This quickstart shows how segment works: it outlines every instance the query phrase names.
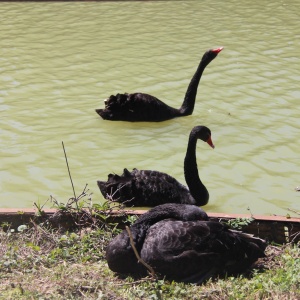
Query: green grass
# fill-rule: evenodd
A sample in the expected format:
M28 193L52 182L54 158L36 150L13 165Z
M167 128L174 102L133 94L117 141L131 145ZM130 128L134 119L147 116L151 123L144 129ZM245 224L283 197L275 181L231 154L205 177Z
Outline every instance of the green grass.
M0 299L215 299L300 299L300 250L297 245L271 246L267 247L267 257L259 261L258 270L254 270L252 276L235 278L231 277L208 282L201 286L145 278L137 280L131 277L119 277L108 269L105 259L105 248L108 242L118 231L114 225L109 226L105 225L92 229L87 228L70 232L62 232L56 229L50 229L42 225L36 225L21 232L13 233L0 230Z

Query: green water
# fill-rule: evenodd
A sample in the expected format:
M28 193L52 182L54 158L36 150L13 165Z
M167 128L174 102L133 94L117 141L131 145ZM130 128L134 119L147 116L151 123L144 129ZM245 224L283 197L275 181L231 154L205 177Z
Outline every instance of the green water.
M184 183L183 164L189 131L198 124L210 127L216 148L213 150L200 141L197 147L197 157L200 176L210 192L210 203L204 208L211 212L245 213L286 215L289 209L299 210L300 194L293 189L300 184L299 133L300 125L299 92L300 66L299 1L243 1L187 1L91 2L3 3L0 7L0 82L0 153L1 157L0 180L0 207L32 207L34 202L44 203L51 195L62 203L73 195L61 143L65 145L76 194L80 193L87 182L94 203L104 201L95 181L106 179L108 173L121 173L124 167L157 170L168 173ZM132 123L103 121L93 109L104 107L103 99L118 92L141 92L150 93L174 107L180 107L188 84L203 54L207 49L224 45L224 49L205 71L199 86L195 108L193 115L160 123Z

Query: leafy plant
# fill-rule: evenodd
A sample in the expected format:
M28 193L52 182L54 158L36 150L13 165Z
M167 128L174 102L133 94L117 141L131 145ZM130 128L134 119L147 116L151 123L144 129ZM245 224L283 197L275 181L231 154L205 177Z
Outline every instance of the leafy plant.
M242 229L243 226L246 226L250 224L255 220L252 218L237 218L235 219L231 219L226 222L227 225L233 229Z

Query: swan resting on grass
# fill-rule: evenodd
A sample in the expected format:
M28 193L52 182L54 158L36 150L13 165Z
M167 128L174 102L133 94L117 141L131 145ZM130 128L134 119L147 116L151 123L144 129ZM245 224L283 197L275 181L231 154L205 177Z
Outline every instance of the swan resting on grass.
M225 225L215 221L209 221L206 213L200 208L194 205L168 203L154 207L140 217L129 229L135 249L143 262L149 265L155 273L165 277L166 279L190 283L200 284L209 279L221 275L234 275L242 273L250 267L257 259L265 256L266 241L248 234L230 229ZM147 274L147 268L139 262L133 250L128 231L124 230L111 241L107 247L106 256L109 268L116 273L143 276Z

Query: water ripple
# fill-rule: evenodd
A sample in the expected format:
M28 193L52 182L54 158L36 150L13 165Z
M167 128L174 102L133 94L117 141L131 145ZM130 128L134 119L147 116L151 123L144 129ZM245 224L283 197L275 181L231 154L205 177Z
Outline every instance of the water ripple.
M169 173L184 184L183 163L189 132L194 125L204 124L211 128L216 149L212 149L199 141L197 153L200 176L210 192L210 201L206 208L210 211L234 213L286 214L289 207L297 210L298 195L292 188L300 184L299 157L299 144L300 114L297 101L300 96L298 85L300 74L299 64L298 1L265 3L263 11L259 1L218 1L128 2L75 3L71 6L67 3L8 3L0 7L1 18L0 31L1 44L0 53L1 60L0 77L3 83L0 90L1 157L0 186L2 193L1 207L31 207L34 201L44 202L50 194L65 202L72 193L61 145L64 141L77 193L88 182L95 202L103 201L96 184L96 179L105 179L109 172L121 173L124 168L155 169ZM118 92L144 92L152 94L174 107L181 105L187 86L205 50L218 46L226 47L206 69L199 86L194 115L161 123L139 123L109 122L101 120L93 109L103 107L103 99Z

